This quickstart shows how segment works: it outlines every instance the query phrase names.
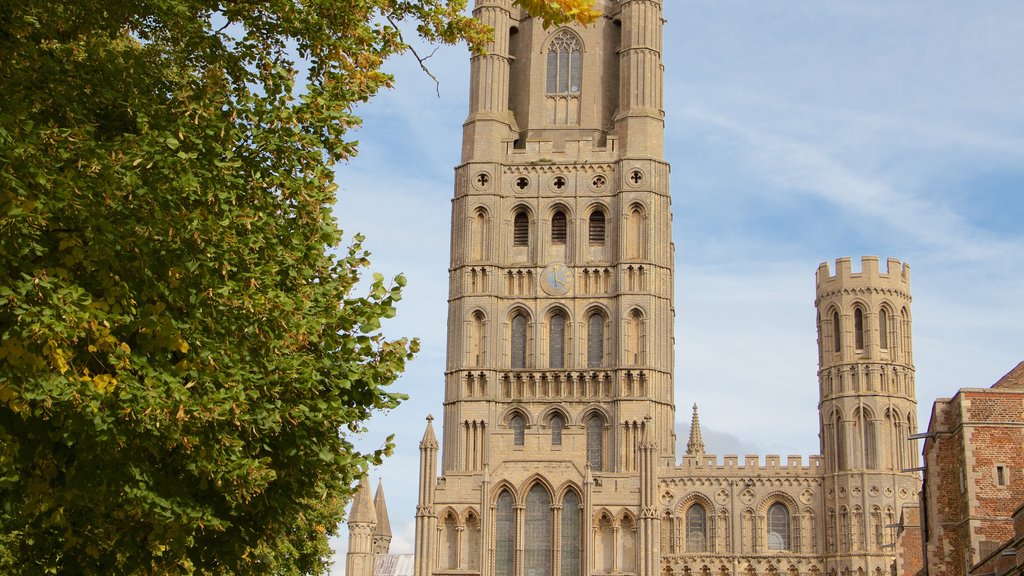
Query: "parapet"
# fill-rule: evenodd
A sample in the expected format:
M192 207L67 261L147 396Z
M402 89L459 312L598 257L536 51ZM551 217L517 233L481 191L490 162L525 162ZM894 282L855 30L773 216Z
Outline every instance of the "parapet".
M885 272L880 271L878 256L863 256L861 260L861 272L852 272L852 263L849 257L838 258L835 262L836 270L834 275L830 273L829 262L824 262L819 265L816 274L816 284L818 293L829 292L836 289L849 288L886 287L899 290L909 294L910 274L910 266L894 258L887 258Z
M717 455L706 455L692 456L684 455L679 466L675 467L676 471L685 472L689 475L711 474L748 476L755 475L791 475L795 476L820 475L824 470L824 461L822 456L818 455L809 456L806 466L801 455L789 455L784 459L778 455L765 455L763 465L758 455L744 455L742 463L739 456L733 455L725 455L721 463Z

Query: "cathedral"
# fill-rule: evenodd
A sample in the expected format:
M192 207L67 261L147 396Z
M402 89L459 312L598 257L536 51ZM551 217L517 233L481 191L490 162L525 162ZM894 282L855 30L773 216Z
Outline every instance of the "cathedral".
M390 535L381 491L374 502L364 481L349 516L348 576L413 574L417 576L820 576L881 576L892 571L896 531L904 506L916 505L919 487L908 265L865 256L856 271L848 257L818 267L816 275L821 456L716 456L705 452L696 405L688 439L675 438L672 211L663 140L662 0L597 0L603 15L594 25L546 28L507 0L477 0L473 14L496 31L489 52L472 57L469 114L464 126L461 164L455 169L443 416L439 434L429 417L420 447L415 553L406 566L386 552Z

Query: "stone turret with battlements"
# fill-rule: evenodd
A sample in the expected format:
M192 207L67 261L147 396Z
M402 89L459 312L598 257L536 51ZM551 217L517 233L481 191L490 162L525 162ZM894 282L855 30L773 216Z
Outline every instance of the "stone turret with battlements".
M891 558L893 528L909 495L915 494L919 483L916 443L909 437L916 432L916 400L912 357L910 267L895 259L888 259L884 270L880 269L878 257L862 257L859 272L854 272L849 258L838 258L834 275L826 262L819 266L816 276L816 299L819 353L820 435L825 467L825 494L826 552L830 554L829 567L840 573L862 567L887 571Z

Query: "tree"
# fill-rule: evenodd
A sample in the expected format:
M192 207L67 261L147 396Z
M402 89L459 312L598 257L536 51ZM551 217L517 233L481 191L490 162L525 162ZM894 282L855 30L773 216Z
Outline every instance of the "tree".
M405 280L386 281L375 273L365 296L352 293L369 262L358 235L345 247L331 211L335 188L331 166L356 154L347 130L360 123L351 107L393 83L380 64L406 47L397 28L380 22L412 21L428 42L467 42L476 51L485 47L489 31L463 14L464 0L281 0L229 3L206 0L4 0L0 10L0 270L0 572L12 574L301 574L323 572L332 535L356 480L392 446L360 454L350 440L374 411L395 407L403 397L386 389L418 347L415 341L385 339L380 332L381 319L392 317ZM522 0L520 4L549 23L594 18L588 0Z

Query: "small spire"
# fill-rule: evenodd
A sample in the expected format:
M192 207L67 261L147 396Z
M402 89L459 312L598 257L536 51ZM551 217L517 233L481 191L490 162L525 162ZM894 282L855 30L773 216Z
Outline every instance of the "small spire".
M588 461L585 466L584 483L585 485L590 484L594 484L594 482L591 465Z
M348 519L348 524L359 523L363 523L376 524L377 519L372 498L371 499L368 479L365 475L360 481L359 487L353 499Z
M425 431L420 443L420 449L429 448L437 448L438 444L432 426L433 416L429 414L426 418L427 423Z
M374 506L378 524L374 534L376 536L382 536L390 539L392 535L385 499L383 488L382 478L378 483L378 485L374 499Z
M697 403L693 404L693 412L689 437L686 454L696 456L702 456L706 450L703 443L699 419Z

